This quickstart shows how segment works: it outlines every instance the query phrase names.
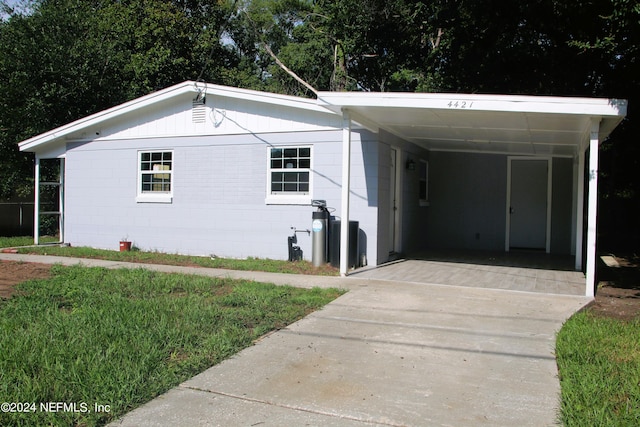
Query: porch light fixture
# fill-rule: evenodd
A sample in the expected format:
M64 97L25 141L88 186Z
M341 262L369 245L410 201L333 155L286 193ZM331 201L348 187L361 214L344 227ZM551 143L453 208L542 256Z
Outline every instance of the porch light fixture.
M416 164L414 160L413 159L409 159L406 163L406 169L412 171L416 169Z

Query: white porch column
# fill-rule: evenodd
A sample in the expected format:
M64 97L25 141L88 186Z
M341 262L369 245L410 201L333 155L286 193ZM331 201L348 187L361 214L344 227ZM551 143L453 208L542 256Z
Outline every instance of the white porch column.
M59 175L60 173L59 182L60 183L59 190L59 235L60 243L64 243L64 217L65 211L64 207L65 197L64 193L65 187L65 159L61 158L59 161Z
M39 232L40 202L40 159L36 153L35 158L35 170L34 177L35 183L34 194L34 244L37 245L39 244Z
M590 138L589 175L587 222L587 239L586 262L586 296L591 297L595 296L596 250L596 233L598 186L598 170L599 148L599 137L600 119L592 118Z
M349 204L350 182L351 127L351 121L349 112L343 108L343 121L342 126L343 130L342 151L342 182L341 205L340 253L340 272L341 276L346 276L348 269L349 244L348 240L349 236Z

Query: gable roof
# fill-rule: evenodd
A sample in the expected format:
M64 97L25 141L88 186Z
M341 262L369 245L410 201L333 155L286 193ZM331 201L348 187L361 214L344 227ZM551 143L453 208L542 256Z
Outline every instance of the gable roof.
M207 95L215 95L255 102L271 104L312 111L320 112L326 114L328 110L318 105L315 100L271 93L257 91L190 81L186 81L175 85L149 94L88 116L35 136L19 143L20 151L36 151L43 146L66 138L83 130L164 102L187 95L195 97L201 92Z

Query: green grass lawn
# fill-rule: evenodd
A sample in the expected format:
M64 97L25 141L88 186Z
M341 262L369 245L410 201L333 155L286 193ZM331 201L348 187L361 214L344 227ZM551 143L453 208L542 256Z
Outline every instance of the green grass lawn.
M0 426L44 426L101 425L112 420L248 346L265 333L286 326L341 295L341 290L307 290L269 284L154 272L142 269L111 270L100 268L54 266L52 279L31 281L18 285L18 293L10 299L0 301L0 402L34 402L36 411L29 413L0 413ZM76 412L45 413L39 405L45 402L74 403ZM94 412L95 405L108 406L110 412Z
M43 254L60 256L101 259L124 262L147 263L186 266L193 266L251 271L260 271L299 274L323 275L338 276L339 270L327 264L320 267L314 267L309 261L302 261L292 262L258 258L236 259L195 256L188 256L135 250L122 252L111 250L104 250L85 247L70 247L54 245L22 248L18 249L19 253L28 254ZM0 248L32 245L34 239L30 237L0 237Z
M33 237L24 236L22 237L0 237L0 248L3 248L17 246L24 246L28 245L33 244Z
M631 427L640 426L640 319L631 322L595 316L587 312L581 312L569 319L558 334L556 347L557 359L561 383L561 421L566 427L600 426Z
M0 248L4 248L18 246L24 246L33 245L34 239L32 236L28 236L6 237L0 236ZM41 238L41 243L54 243L59 241L57 237L50 237L46 236Z

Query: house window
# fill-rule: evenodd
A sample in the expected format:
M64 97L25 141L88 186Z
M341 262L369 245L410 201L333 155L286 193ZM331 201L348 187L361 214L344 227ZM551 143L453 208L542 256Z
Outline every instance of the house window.
M268 186L267 203L281 203L304 204L310 203L311 185L311 167L312 151L311 147L305 146L300 147L272 147L268 149Z
M428 193L428 162L424 160L419 160L419 206L429 206Z
M142 202L171 202L172 194L173 170L173 151L146 151L144 152L139 152L138 185L138 194L137 201Z

